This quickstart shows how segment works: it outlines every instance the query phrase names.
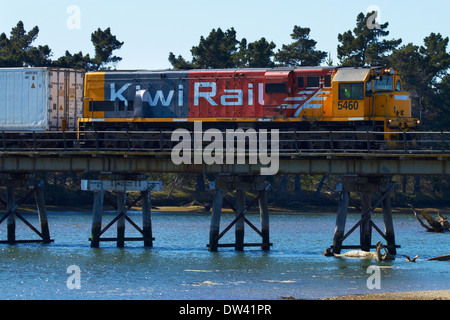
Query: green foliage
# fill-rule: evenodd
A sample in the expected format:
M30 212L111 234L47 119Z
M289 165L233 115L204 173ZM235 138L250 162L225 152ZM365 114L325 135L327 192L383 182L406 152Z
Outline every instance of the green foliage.
M177 56L171 51L169 55L169 61L175 69L212 69L231 68L254 67L272 67L274 65L271 59L275 45L273 42L268 42L264 37L257 41L247 44L247 41L244 37L240 42L236 36L236 32L234 28L230 28L224 32L221 28L212 30L206 38L201 35L199 45L192 47L191 52L193 58L191 62L184 59L181 55Z
M241 41L239 53L240 57L239 62L235 64L240 67L258 68L271 67L275 66L275 65L271 58L274 54L273 50L274 50L276 46L275 43L271 42L269 43L264 37L259 40L248 44L248 46L245 38Z
M88 71L107 69L114 67L116 63L123 59L113 55L113 51L118 50L122 47L123 43L117 40L116 36L112 35L110 27L104 30L99 29L92 34L91 39L95 49L95 56L92 60L89 54L85 55L81 52L73 54L66 50L65 55L53 61L51 60L52 54L51 50L48 45L33 47L33 43L37 38L39 34L39 28L36 26L27 32L22 21L19 21L17 25L12 29L9 38L4 32L0 36L0 67L54 67L84 69Z
M174 52L170 52L168 60L170 60L169 61L175 69L182 69L187 70L196 68L195 67L195 65L191 62L186 61L180 54L177 58L173 53Z
M91 38L95 51L95 55L92 59L89 54L85 55L80 51L79 53L72 54L68 51L66 51L65 55L61 57L52 63L52 66L64 68L69 68L84 69L87 71L104 70L108 70L115 67L116 64L122 60L122 58L113 55L113 52L120 49L124 43L117 40L116 36L112 35L110 27L104 30L99 29L92 33Z
M237 50L238 41L236 38L236 31L232 28L224 32L219 27L217 30L213 29L207 38L201 36L199 45L192 48L191 51L193 58L192 62L198 68L231 68L235 66L233 57Z
M76 53L77 54L72 54L68 51L66 51L64 56L61 57L57 60L52 63L52 66L56 67L65 68L71 68L88 70L92 70L92 64L90 56L88 54L84 56L82 52Z
M124 43L117 40L116 36L113 35L110 28L105 29L104 31L99 28L97 31L93 32L91 36L91 40L94 46L95 50L95 56L92 60L93 69L98 70L109 70L122 60L122 58L113 55L113 51L118 50L122 47Z
M338 57L342 65L347 66L363 67L364 66L382 66L387 65L389 54L401 44L402 40L380 40L380 39L388 36L390 32L386 30L390 24L387 22L379 26L379 28L369 28L368 23L369 19L375 12L366 14L360 13L357 17L357 23L353 31L350 30L342 34L338 34L338 40L341 44L337 47Z
M278 51L275 55L275 60L282 66L319 66L326 58L328 54L324 51L320 51L315 49L317 42L310 38L310 28L303 28L298 26L294 26L293 32L290 37L295 41L288 45L283 45L281 50Z
M50 62L51 51L48 46L43 46L33 47L32 44L37 38L39 33L39 29L37 26L27 32L22 21L19 21L16 26L12 28L9 39L5 33L0 34L0 67L22 67L33 66L37 64L44 66L48 66Z
M389 58L390 65L399 71L404 81L404 89L414 96L420 99L423 107L423 124L425 129L438 129L447 130L450 124L450 118L448 114L450 97L449 92L449 86L448 73L450 66L450 53L447 52L449 38L443 38L441 34L432 33L424 39L424 45L419 47L410 43L394 51Z

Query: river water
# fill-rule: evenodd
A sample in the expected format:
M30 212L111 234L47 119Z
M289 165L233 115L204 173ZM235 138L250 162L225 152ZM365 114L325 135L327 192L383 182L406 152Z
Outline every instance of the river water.
M142 248L142 242L128 242L123 250L116 248L114 242L102 242L99 249L90 249L91 214L76 212L49 212L50 236L56 241L48 245L36 244L0 245L0 300L178 300L272 300L288 297L303 299L315 299L343 295L401 291L450 290L450 262L425 261L425 259L449 253L450 234L425 233L413 215L403 214L393 215L397 243L403 247L397 253L411 256L420 255L416 263L407 262L400 256L393 262L378 262L371 260L325 257L321 255L332 243L336 214L274 214L270 215L271 241L274 245L270 252L262 252L257 248L247 247L245 252L235 252L233 248L219 248L219 252L212 253L207 250L210 220L207 214L153 213L152 217L154 241L154 248ZM368 289L368 281L373 273L368 273L368 268L373 265L380 267L379 289ZM35 239L36 235L17 220L17 239ZM246 225L246 242L260 242L259 236ZM359 240L359 230L355 231L343 244L357 244ZM224 213L221 223L221 230L233 220L233 215ZM233 228L219 243L231 243L234 239ZM349 214L347 230L359 220L358 215ZM373 220L380 228L384 230L381 214L375 214ZM127 222L126 237L139 236ZM140 212L132 212L128 216L141 225ZM259 215L248 214L248 219L258 226ZM29 215L26 219L38 226L37 216ZM104 216L104 225L114 217L112 212ZM6 239L6 226L2 225L0 239ZM115 236L115 226L103 236ZM373 243L382 239L374 230ZM79 272L73 270L69 266L76 266Z

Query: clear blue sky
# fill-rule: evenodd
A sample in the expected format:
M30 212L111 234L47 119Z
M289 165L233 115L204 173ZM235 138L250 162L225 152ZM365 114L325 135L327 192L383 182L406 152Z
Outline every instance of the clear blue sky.
M66 49L73 53L80 52L94 54L89 35L99 27L103 29L110 27L119 40L126 43L116 54L124 58L118 65L118 69L159 69L171 67L167 59L170 51L182 55L190 61L190 48L198 43L201 35L207 36L212 29L220 27L224 30L234 26L238 39L246 38L248 42L256 41L263 37L277 45L276 50L291 42L290 35L294 25L312 28L311 37L318 42L317 48L331 53L336 63L337 35L353 28L356 24L356 17L359 12L366 12L371 5L379 6L381 13L381 22L389 22L390 38L402 38L404 44L411 42L421 45L424 38L432 32L440 33L445 37L450 36L450 25L449 20L450 0L408 1L379 0L363 1L334 1L326 0L316 1L284 0L159 0L136 1L74 0L33 0L0 0L0 32L6 32L8 36L12 27L21 19L28 30L37 25L40 29L40 34L35 44L48 44L53 52L53 58L57 58L64 54ZM67 27L67 21L74 23L73 14L66 12L73 4L80 9L80 29L71 29Z

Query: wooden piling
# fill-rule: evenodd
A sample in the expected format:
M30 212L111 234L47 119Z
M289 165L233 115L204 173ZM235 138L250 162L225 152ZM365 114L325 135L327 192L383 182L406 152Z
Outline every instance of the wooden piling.
M16 242L16 238L15 229L16 231L15 214L14 210L15 204L15 191L14 187L10 186L7 186L7 211L13 210L13 212L8 216L7 221L7 240L9 244L13 244Z
M39 219L43 241L46 244L51 243L47 214L44 195L44 191L42 186L41 186L37 188L35 192L35 196L37 208Z
M209 251L214 252L218 251L218 239L220 231L220 225L221 215L223 203L223 198L224 194L223 190L216 190L214 195L212 212L211 217L210 229L209 242Z
M241 189L236 190L236 216L242 215L241 216L237 221L235 225L235 250L238 251L244 251L244 239L245 229L244 231L245 225L245 216L246 215L242 214L245 209L245 191Z
M122 249L125 245L125 215L122 215L117 221L117 247ZM125 209L126 199L126 192L124 191L118 191L117 194L117 214L119 214Z
M350 193L347 191L342 191L340 195L339 205L338 210L336 221L336 225L335 230L333 244L333 253L340 254L342 249L342 244L345 231L346 221L348 212L348 208L350 197Z
M262 243L261 250L265 251L269 251L270 249L270 233L269 214L267 194L267 190L265 189L259 192L261 192L259 199L260 217L261 223L261 227Z
M151 218L151 194L149 191L145 191L141 193L143 194L142 202L142 206L143 224L143 231L144 247L153 247L152 223Z
M93 216L91 233L91 247L94 248L98 248L100 243L100 238L102 222L103 208L103 204L104 194L103 190L95 191L94 195Z
M372 233L371 218L371 207L372 209L371 201L372 197L370 192L361 192L361 217L363 220L360 226L360 240L361 250L364 251L370 252L371 246Z
M395 235L393 221L392 211L391 204L391 200L389 196L387 196L383 201L383 218L385 226L385 234L388 252L392 255L396 255L397 253L395 239Z

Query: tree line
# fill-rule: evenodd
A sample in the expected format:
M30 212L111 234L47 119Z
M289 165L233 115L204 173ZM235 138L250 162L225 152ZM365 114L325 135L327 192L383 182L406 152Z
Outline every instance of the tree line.
M110 28L103 30L99 28L91 34L91 39L95 52L94 58L88 54L84 55L82 51L73 54L66 50L65 55L52 61L53 52L48 45L33 46L33 43L37 38L39 34L39 27L37 26L26 32L23 21L19 21L16 26L12 28L9 38L4 32L0 36L0 67L53 67L82 69L90 71L113 68L122 58L113 55L113 51L120 49L124 43L117 40L116 36L112 34Z

